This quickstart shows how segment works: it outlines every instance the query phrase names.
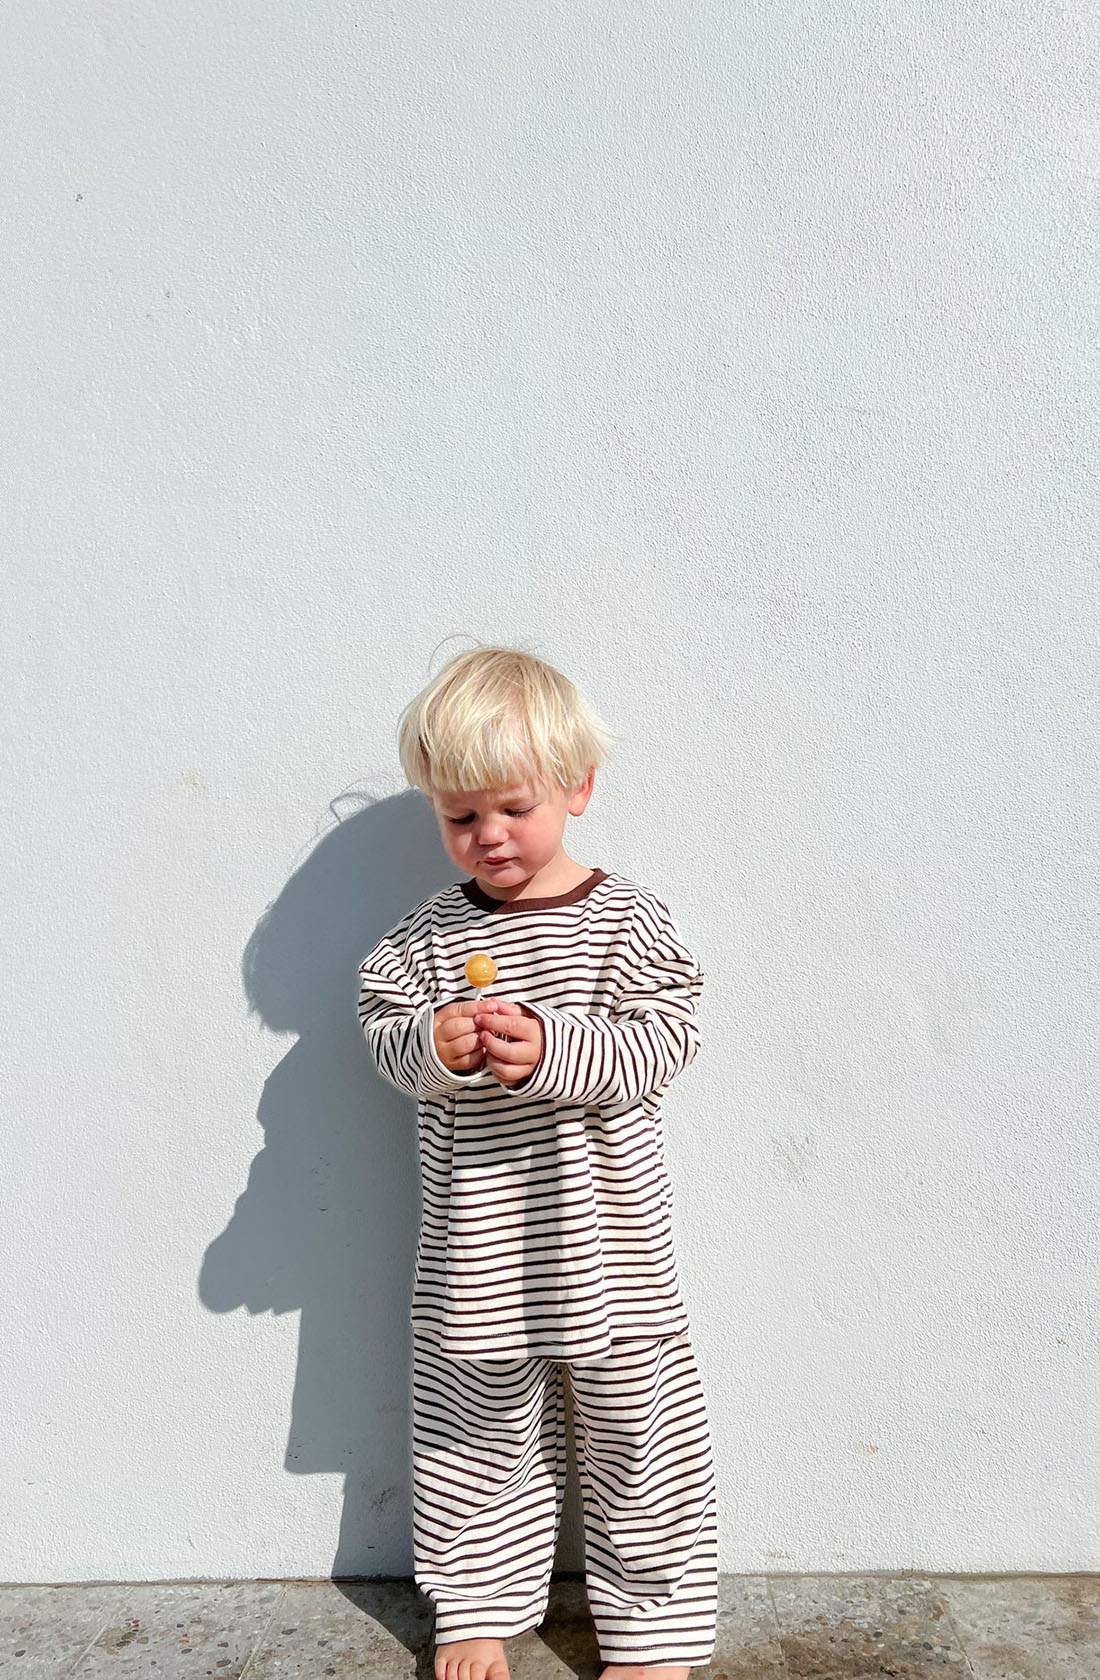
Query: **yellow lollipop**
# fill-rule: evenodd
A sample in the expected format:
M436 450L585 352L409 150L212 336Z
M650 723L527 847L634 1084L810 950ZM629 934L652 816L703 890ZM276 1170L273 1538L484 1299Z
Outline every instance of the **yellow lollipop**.
M487 953L480 952L472 955L466 961L464 970L466 979L471 986L482 991L493 984L497 976L497 965Z
M467 959L464 970L467 981L480 995L495 982L498 972L497 966L494 961L487 953L479 952ZM510 1044L514 1040L507 1034L497 1034Z

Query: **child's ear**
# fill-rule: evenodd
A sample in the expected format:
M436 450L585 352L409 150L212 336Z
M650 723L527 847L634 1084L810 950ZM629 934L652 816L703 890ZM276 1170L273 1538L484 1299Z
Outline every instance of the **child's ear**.
M571 815L578 816L583 813L592 795L594 784L595 766L589 766L583 781L576 787L569 801L568 810Z

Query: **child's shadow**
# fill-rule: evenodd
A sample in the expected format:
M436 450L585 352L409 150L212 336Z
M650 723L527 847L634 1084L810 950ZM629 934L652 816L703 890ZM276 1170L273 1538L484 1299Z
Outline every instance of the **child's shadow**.
M460 877L440 845L435 819L423 795L411 790L389 797L348 796L333 810L339 821L312 849L260 920L246 947L242 975L249 1004L269 1031L294 1037L289 1049L265 1081L257 1113L265 1138L225 1229L208 1247L199 1274L199 1298L212 1312L300 1313L298 1355L283 1465L294 1474L341 1472L345 1478L340 1528L330 1572L334 1578L411 1577L411 1333L408 1311L421 1205L414 1101L379 1076L356 1019L357 966L369 949L410 907ZM579 1521L575 1487L561 1534L576 1556Z

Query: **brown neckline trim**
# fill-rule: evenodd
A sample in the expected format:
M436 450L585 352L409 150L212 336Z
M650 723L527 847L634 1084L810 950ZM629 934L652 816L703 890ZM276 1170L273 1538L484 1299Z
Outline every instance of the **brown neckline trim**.
M486 893L474 877L458 883L462 892L469 902L481 909L501 913L516 913L542 910L571 904L584 897L607 876L608 871L598 868L593 870L587 878L565 893L554 896L499 900Z

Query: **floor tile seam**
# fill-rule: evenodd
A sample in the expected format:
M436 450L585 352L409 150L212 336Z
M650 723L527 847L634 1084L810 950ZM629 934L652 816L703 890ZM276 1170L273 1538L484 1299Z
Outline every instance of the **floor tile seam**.
M271 1626L285 1599L287 1591L287 1584L281 1584L280 1592L273 1604L270 1613L258 1631L248 1656L236 1680L245 1680L261 1643L266 1637Z
M967 1642L963 1637L955 1620L948 1595L945 1592L942 1596L944 1612L953 1633L963 1654L967 1674L971 1680L976 1680L976 1671L971 1660Z
M763 1577L772 1613L775 1643L779 1652L780 1662L782 1666L782 1680L791 1680L790 1672L783 1643L782 1630L780 1623L772 1585L771 1578L766 1572Z
M69 1677L75 1675L81 1665L107 1629L114 1623L121 1620L125 1611L127 1600L123 1594L112 1602L106 1614L106 1618L93 1637L76 1656L70 1666L62 1671L60 1680L69 1680Z

